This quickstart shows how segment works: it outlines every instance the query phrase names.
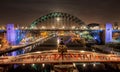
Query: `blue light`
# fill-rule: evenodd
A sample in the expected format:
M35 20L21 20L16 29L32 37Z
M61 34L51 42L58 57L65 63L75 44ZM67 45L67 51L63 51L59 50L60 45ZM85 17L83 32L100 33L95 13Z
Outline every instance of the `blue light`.
M97 30L93 31L91 33L94 38L97 42L97 44L101 44L102 42L101 38L99 34L99 33L103 31Z
M105 42L107 43L112 42L112 24L108 23L106 25L106 29Z
M14 69L15 69L20 65L15 64L14 65Z
M10 44L15 45L15 41L16 41L15 35L14 24L7 24L7 39Z
M17 51L13 51L12 54L12 56L17 56Z

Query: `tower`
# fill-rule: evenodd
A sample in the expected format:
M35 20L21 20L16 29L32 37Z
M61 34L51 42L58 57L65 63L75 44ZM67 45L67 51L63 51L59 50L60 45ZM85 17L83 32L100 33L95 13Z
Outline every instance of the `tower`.
M12 45L15 45L16 43L15 32L14 28L14 24L7 24L7 38L8 42Z
M105 37L105 43L113 42L112 41L112 24L108 23L106 24Z

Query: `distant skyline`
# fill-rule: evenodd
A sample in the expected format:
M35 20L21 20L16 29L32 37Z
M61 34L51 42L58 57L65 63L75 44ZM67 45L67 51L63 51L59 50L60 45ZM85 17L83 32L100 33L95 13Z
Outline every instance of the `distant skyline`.
M120 0L0 0L0 25L3 25L11 23L15 24L19 24L20 26L24 25L28 25L29 26L32 22L38 18L51 12L63 12L71 14L77 17L87 24L92 23L101 23L99 24L111 23L118 22L119 25L120 23Z

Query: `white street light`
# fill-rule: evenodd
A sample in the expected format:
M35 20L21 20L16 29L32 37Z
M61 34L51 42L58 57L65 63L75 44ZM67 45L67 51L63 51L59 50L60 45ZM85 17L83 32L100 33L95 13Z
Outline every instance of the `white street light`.
M60 41L59 37L58 39L57 37L57 45L59 45Z
M75 29L75 26L72 26L72 29Z
M82 53L86 52L82 50L83 51L79 51Z
M52 26L52 29L55 29L55 26Z
M45 64L42 64L42 67L45 67Z
M35 66L35 64L32 64L32 66Z
M76 65L77 64L73 63L73 66L76 67Z
M95 67L96 65L94 62L93 66Z
M45 26L42 26L42 29L45 29Z
M83 67L86 67L86 64L84 62Z
M25 64L21 64L24 66L25 66Z
M57 21L61 21L60 20L59 16L58 18L56 18Z

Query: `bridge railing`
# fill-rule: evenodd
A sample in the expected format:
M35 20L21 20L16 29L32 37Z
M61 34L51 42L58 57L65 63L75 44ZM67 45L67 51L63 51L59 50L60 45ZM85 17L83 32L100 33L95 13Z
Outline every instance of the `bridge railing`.
M10 57L5 58L7 57L0 57L0 64L16 64L31 63L62 63L60 62L64 63L68 63L79 62L115 62L120 63L120 57L119 55L109 54L91 53L93 52L89 53L91 52L70 52L62 54L61 54L57 52L55 52L49 53L49 50L47 54L47 52L43 53L45 52L30 53L27 54L14 57L8 56Z

